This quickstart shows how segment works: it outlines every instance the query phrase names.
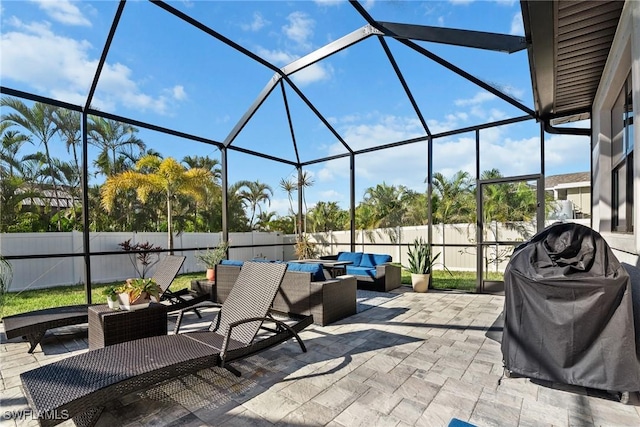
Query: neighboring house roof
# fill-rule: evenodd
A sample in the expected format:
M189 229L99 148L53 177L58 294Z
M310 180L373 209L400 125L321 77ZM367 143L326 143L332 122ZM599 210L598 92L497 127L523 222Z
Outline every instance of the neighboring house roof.
M54 190L48 189L41 189L38 196L31 198L24 199L22 202L23 205L32 206L30 205L41 206L48 206L60 208L68 208L74 205L78 206L82 201L78 198L74 197L62 187L57 190L58 197L56 198ZM24 189L19 189L18 192L24 192Z
M576 173L572 173L549 176L545 178L545 189L550 190L558 187L565 188L588 186L590 186L590 182L591 178L590 172L578 172Z

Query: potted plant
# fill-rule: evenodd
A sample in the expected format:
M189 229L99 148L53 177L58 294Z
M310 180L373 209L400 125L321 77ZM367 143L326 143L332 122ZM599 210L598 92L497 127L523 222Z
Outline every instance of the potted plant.
M430 246L420 237L415 239L413 244L409 247L408 256L409 266L402 266L411 273L412 285L415 292L427 292L429 285L432 268L440 254L432 255Z
M119 301L118 296L120 287L114 285L110 285L105 288L102 293L107 297L107 303L110 309L119 309Z
M297 241L294 247L295 254L298 260L307 259L313 259L316 255L316 243L311 240L310 235L306 234L306 233L298 237Z
M123 309L130 310L147 307L151 301L152 296L156 301L160 301L160 294L161 290L159 285L151 278L135 278L131 279L128 279L118 292L119 302Z
M222 241L213 249L208 249L202 252L196 252L195 257L201 264L207 268L207 280L211 281L215 281L215 266L221 261L226 258L227 250L229 246L228 242Z

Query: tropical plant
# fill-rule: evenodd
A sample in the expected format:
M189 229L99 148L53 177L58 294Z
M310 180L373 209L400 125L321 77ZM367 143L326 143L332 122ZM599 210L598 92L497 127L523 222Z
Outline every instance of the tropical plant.
M304 234L299 236L295 245L295 254L298 259L311 259L316 257L317 251L315 242L311 241L309 234Z
M116 302L119 291L120 287L119 287L115 285L111 285L102 290L102 294L106 296L109 300L114 301Z
M194 255L197 260L208 269L214 268L221 261L226 258L227 252L229 246L228 242L222 241L213 249L208 249L202 252L196 252Z
M430 274L440 254L432 255L430 246L420 237L414 240L413 244L409 247L408 256L408 266L403 266L407 271L413 274Z
M258 180L255 181L241 181L241 186L238 194L246 207L250 210L251 214L249 221L249 225L252 230L255 227L254 220L258 211L258 214L262 213L261 203L265 203L270 207L271 198L273 195L273 190L268 184L262 183Z
M212 185L212 176L210 171L204 169L194 168L188 170L174 159L170 157L163 159L153 155L147 155L136 163L134 171L128 171L109 177L101 189L102 206L109 212L113 209L115 200L122 191L135 189L138 199L145 204L152 194L162 195L166 203L166 217L169 253L173 255L173 212L179 195L190 197L200 201L204 200L206 193L206 189Z
M0 254L0 318L2 318L3 314L2 312L5 305L5 295L8 290L11 283L13 277L11 264Z
M138 242L134 244L131 243L131 238L118 244L122 249L128 253L131 262L140 278L144 278L148 270L159 261L159 254L154 252L148 252L151 251L155 251L163 249L159 246L156 246L149 242ZM139 261L142 266L140 270L136 261Z
M39 102L35 102L32 107L28 107L25 103L18 99L7 97L0 100L0 106L12 108L15 112L2 115L2 122L9 122L20 126L32 133L39 141L45 149L45 159L47 164L54 196L56 202L55 206L59 206L58 184L55 176L52 162L50 142L57 130L53 117L56 107ZM60 224L58 224L58 231L60 231Z
M139 300L143 300L150 299L150 297L154 297L158 302L160 299L161 288L152 278L133 278L131 279L127 279L124 285L119 288L118 293L124 293L129 295L129 304L134 304Z

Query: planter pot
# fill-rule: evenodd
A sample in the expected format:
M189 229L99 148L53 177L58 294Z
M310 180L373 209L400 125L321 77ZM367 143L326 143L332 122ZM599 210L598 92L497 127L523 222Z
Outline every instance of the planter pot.
M422 293L427 292L429 284L430 278L430 274L419 274L411 273L412 286L414 291Z
M130 311L144 308L148 307L151 301L149 298L144 299L140 298L132 302L129 299L129 294L125 293L120 293L122 294L118 294L119 303L121 309Z
M213 268L208 268L206 272L206 277L208 281L215 281L215 269Z
M119 304L119 299L117 296L115 300L110 299L112 298L107 298L107 303L109 308L112 309L119 309L120 303Z

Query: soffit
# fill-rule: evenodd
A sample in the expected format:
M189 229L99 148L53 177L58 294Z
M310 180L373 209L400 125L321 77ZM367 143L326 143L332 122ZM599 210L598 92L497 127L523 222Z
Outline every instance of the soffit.
M624 3L624 1L565 0L543 1L528 1L522 0L521 4L526 37L529 43L529 52L530 66L536 110L542 119L561 118L555 123L580 120L588 117L613 40Z

